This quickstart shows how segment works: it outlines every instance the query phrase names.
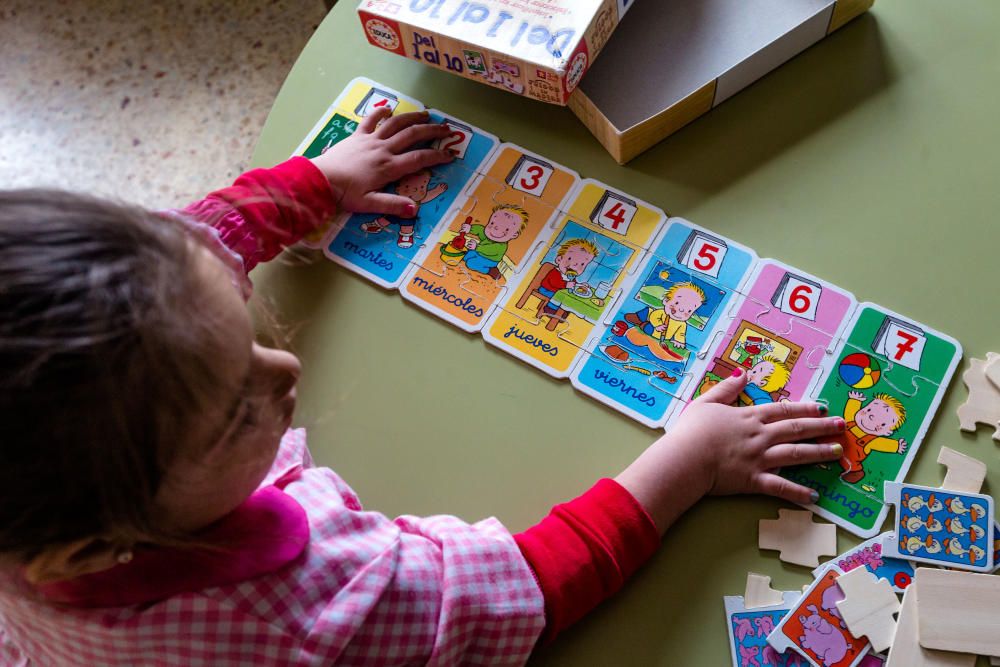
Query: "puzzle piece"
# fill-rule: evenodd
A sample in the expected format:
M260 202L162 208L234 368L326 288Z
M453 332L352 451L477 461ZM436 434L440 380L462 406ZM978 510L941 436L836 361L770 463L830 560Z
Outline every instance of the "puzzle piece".
M986 572L992 570L994 559L994 541L993 498L987 495L955 492L942 489L888 481L885 486L885 502L897 506L893 535L882 543L883 553L893 557L969 570Z
M510 282L515 281L528 263L532 250L552 234L551 221L558 212L557 205L570 194L577 180L576 173L552 164L538 197L512 187L503 180L511 173L517 174L526 152L510 144L503 144L496 149L483 174L470 182L464 199L456 203L436 232L436 237L414 261L415 265L403 279L400 291L404 298L469 332L479 331L507 293Z
M770 587L771 577L750 572L747 574L747 580L744 598L744 602L746 609L751 609L781 604L783 600L783 593Z
M945 477L940 488L948 490L966 493L976 494L980 492L986 476L987 468L985 463L947 447L942 447L939 453L937 462L946 466L947 470Z
M766 605L752 605L746 601L750 598L735 596L724 596L724 603L727 615L731 654L733 667L740 667L757 666L794 667L800 664L795 654L791 652L780 653L766 643L766 639L789 609L793 606L799 595L796 591L779 593L772 597L773 603ZM748 594L750 586L749 577L761 577L751 573L748 577Z
M646 254L631 280L625 282L622 291L624 296L594 330L584 347L593 354L575 367L571 381L578 390L654 428L662 426L678 411L679 398L690 391L690 382L705 356L706 341L716 332L732 300L739 296L736 290L756 260L756 255L738 244L713 237L686 220L672 218L654 243L654 252ZM656 394L639 390L637 373L646 375ZM690 269L690 264L704 267L706 272Z
M918 588L915 582L905 591L898 617L895 634L886 667L974 667L977 656L970 654L938 651L922 648L918 640L918 630L917 607Z
M995 357L990 362L989 360L985 368L985 374L988 380L998 389L1000 389L1000 360ZM987 353L989 355L994 353Z
M809 586L767 639L768 643L777 650L784 651L791 649L806 658L812 667L851 667L860 664L871 648L867 640L854 636L847 628L835 603L844 598L843 594L836 584L841 573L832 564Z
M847 325L845 334L810 393L819 402L826 404L831 415L842 415L849 426L839 440L845 454L839 461L784 469L780 474L791 481L819 490L819 502L808 507L821 516L864 538L870 538L879 532L888 512L883 496L885 482L903 480L929 427L960 357L961 349L957 341L937 331L910 323L893 312L874 304L861 303Z
M785 562L811 567L817 567L819 556L831 556L837 554L836 539L836 526L829 524L817 524L812 521L812 514L807 511L780 509L778 520L767 520L763 519L759 521L759 549L780 551L779 559Z
M1000 359L1000 355L989 351L986 360L970 359L969 368L963 373L962 379L970 393L965 403L958 408L957 412L960 422L960 431L975 432L977 422L994 427L993 439L1000 442L1000 388L986 377L986 369Z
M874 651L881 652L891 647L896 627L894 616L899 610L900 604L890 584L885 579L878 579L865 568L857 568L842 575L837 579L837 583L844 595L845 599L835 602L840 614L852 634L859 637L866 636L870 642Z
M1000 656L1000 635L997 631L997 611L1000 607L1000 576L926 568L918 568L916 580L917 588L916 609L919 643L923 648L988 656Z
M858 568L865 568L878 578L887 580L896 592L902 592L911 585L914 573L914 568L910 562L905 560L887 557L882 554L882 542L892 534L884 532L882 535L871 538L859 544L831 561L842 571L846 573ZM813 575L817 577L826 565L813 569Z

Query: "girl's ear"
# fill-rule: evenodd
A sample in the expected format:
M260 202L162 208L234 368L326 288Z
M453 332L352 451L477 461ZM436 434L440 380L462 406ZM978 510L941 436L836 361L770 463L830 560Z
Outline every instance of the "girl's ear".
M31 560L22 570L23 575L28 582L34 585L45 584L74 578L85 575L110 569L119 563L118 555L121 548L101 538L84 538L73 542L46 548L43 552Z

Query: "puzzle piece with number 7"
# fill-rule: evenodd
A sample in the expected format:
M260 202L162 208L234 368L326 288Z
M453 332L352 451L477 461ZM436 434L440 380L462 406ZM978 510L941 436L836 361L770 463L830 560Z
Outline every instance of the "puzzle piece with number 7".
M821 498L810 509L857 535L867 538L878 533L888 511L882 497L884 482L904 479L937 409L961 355L961 347L954 339L875 304L861 303L848 325L844 339L831 359L815 397L828 406L831 415L843 415L849 427L839 439L845 455L837 462L787 468L780 473L790 480L817 490Z

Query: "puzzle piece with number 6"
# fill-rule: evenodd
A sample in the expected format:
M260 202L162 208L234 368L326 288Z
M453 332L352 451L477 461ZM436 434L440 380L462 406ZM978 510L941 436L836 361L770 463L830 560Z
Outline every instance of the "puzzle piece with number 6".
M486 341L557 378L567 377L576 361L585 354L583 346L590 333L603 319L606 311L622 286L635 271L643 253L666 218L662 211L644 202L630 198L594 180L588 179L581 182L570 205L546 245L539 248L528 262L528 267L484 328L483 335Z
M551 222L565 199L571 194L578 179L576 173L511 144L503 144L497 148L484 173L469 185L466 193L445 216L445 222L438 228L435 239L424 248L403 280L399 291L405 299L469 332L479 331L510 283L520 272L530 252L551 234Z
M386 187L382 191L410 198L418 208L417 216L412 219L386 215L358 214L347 216L336 225L337 232L325 242L325 254L333 261L388 289L398 287L414 258L435 233L453 204L474 177L480 166L488 159L499 142L495 136L431 109L428 122L446 124L453 132L443 139L433 142L432 147L454 150L456 157L452 162L415 172Z
M632 280L626 282L618 309L595 328L585 345L589 354L573 371L571 381L578 390L654 428L662 427L691 390L689 380L704 370L706 355L701 353L712 343L720 322L733 301L741 296L737 291L758 259L753 251L733 241L719 237L681 218L671 218Z
M817 376L827 353L839 335L855 307L855 298L847 291L774 260L761 260L747 283L746 298L734 305L735 313L726 332L712 354L707 369L694 390L694 398L740 369L748 374L748 385L738 401L739 405L759 405L787 400L794 401L802 400Z
M363 77L357 77L349 82L345 88L320 118L292 154L311 158L317 157L336 144L353 134L362 119L377 108L387 107L392 109L393 115L423 110L425 106L420 102L388 87ZM324 246L324 240L341 219L335 219L306 236L301 242L304 246L316 249Z
M845 456L837 462L787 468L780 473L789 480L817 490L821 499L809 509L855 534L867 538L879 532L888 510L882 499L883 482L903 480L937 410L961 356L961 346L952 338L872 303L862 303L848 325L844 339L825 370L816 399L828 406L831 415L842 415L849 426L840 440Z

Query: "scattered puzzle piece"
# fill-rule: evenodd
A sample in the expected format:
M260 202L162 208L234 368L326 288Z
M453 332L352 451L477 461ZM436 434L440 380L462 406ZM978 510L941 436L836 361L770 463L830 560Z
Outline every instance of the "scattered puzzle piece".
M1000 358L998 354L989 352L986 360L971 358L969 368L963 373L962 378L968 389L969 396L966 402L958 408L957 412L960 422L960 431L975 432L977 423L995 427L992 438L1000 442L1000 389L986 377L986 368Z
M1000 608L1000 577L989 575L925 568L918 568L916 580L918 587L916 610L919 642L922 647L926 648L991 656L1000 656L1000 635L997 631L997 612Z
M888 581L877 578L865 568L857 568L840 576L837 581L846 599L835 602L849 630L856 636L867 636L874 650L878 652L884 651L892 645L896 627L896 623L893 617L899 610L900 604Z
M771 581L771 577L750 572L747 576L746 588L744 598L744 604L746 609L751 609L781 604L783 600L783 592L774 590L770 585Z
M941 447L937 461L947 467L947 471L941 486L944 489L966 493L980 493L986 474L987 468L985 463L947 447Z
M1000 358L993 358L992 360L988 360L985 369L985 375L990 382L995 388L1000 389ZM988 353L988 357L995 354L996 353Z
M973 667L976 661L976 655L931 650L921 647L918 640L917 603L918 592L916 582L905 591L899 613L895 635L886 667Z
M836 526L829 524L819 524L812 522L812 512L781 509L777 520L767 520L763 519L759 521L759 548L780 551L779 557L782 561L815 568L819 563L819 556L832 556L837 554L836 537Z

